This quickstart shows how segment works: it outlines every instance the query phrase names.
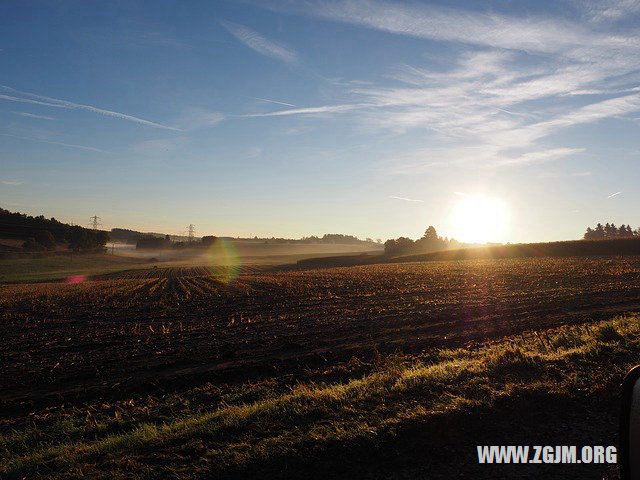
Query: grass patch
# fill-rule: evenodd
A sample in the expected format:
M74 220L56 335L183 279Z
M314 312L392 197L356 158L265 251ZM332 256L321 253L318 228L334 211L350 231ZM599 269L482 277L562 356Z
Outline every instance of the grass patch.
M138 259L106 254L76 254L72 255L54 255L36 258L0 259L0 283L38 282L63 279L71 276L82 275L87 276L107 273L134 268L149 268L148 264Z

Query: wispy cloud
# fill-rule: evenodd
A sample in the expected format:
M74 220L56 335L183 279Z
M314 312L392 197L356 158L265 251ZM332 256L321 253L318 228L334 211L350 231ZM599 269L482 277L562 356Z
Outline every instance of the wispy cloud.
M200 108L187 108L183 113L179 123L184 130L190 130L213 127L217 125L225 119L225 115L220 112L207 110Z
M21 97L6 95L0 95L0 99L17 102L35 104L52 107L79 110L83 110L140 124L170 130L180 130L180 129L150 121L142 118L114 111L104 109L89 105L81 104L65 100L48 97L18 90L5 85L0 85L0 88L17 95L21 95Z
M612 194L607 197L608 199L613 198L617 196L622 194L624 192L618 191L620 192L616 192Z
M365 83L343 82L351 96L351 107L326 106L332 113L355 112L354 118L366 131L377 130L392 134L402 134L410 130L425 129L431 132L429 146L410 147L383 160L379 166L387 173L416 174L454 166L488 168L525 167L568 159L586 153L583 145L563 145L557 133L574 126L598 122L608 118L627 119L640 110L640 69L640 39L623 29L607 30L595 17L617 19L640 11L639 0L612 0L576 2L576 8L590 21L578 23L579 15L573 16L571 20L530 15L516 16L484 11L481 5L470 9L374 0L310 0L304 2L266 3L268 8L289 13L307 15L400 35L420 38L444 44L451 62L426 66L417 58L415 65L399 65L387 75L386 80ZM300 113L315 113L315 109L294 109L254 116L294 115Z
M361 84L349 83L352 107L329 107L334 114L358 109L357 118L365 128L400 134L412 129L425 129L434 133L437 146L417 147L394 157L396 173L412 173L446 165L473 165L493 168L525 166L560 160L583 153L584 149L571 145L559 145L554 134L570 127L612 118L629 118L630 114L640 111L638 88L640 81L640 39L622 30L607 30L600 24L529 15L519 16L483 11L479 5L474 10L408 3L371 0L319 0L315 1L268 4L270 8L442 43L453 47L448 58L452 59L448 67L424 67L417 59L415 65L400 65L388 74L386 80ZM638 12L640 8L634 0L577 1L576 6L587 18L622 18L626 12ZM290 115L315 111L300 109L256 115L261 116Z
M263 55L286 62L293 62L297 60L297 56L296 52L288 47L266 38L255 31L245 26L235 23L227 21L221 21L222 26L228 30L233 36L246 46Z
M30 118L48 120L55 120L55 118L47 116L34 114L25 112L11 112L13 113L20 116Z
M584 9L591 20L596 22L617 20L640 12L640 0L582 0L578 5Z
M424 200L407 198L406 197L394 196L389 196L389 198L403 201L410 202L415 202L424 203Z
M18 186L23 184L24 183L20 181L4 180L3 179L2 184L9 186Z
M274 112L241 115L245 117L269 117L276 116L301 115L335 113L346 112L362 107L362 105L352 104L344 104L340 105L328 105L324 106L303 108L283 110Z
M574 172L570 173L558 172L549 171L536 175L537 178L558 178L575 177L573 178L580 177L587 177L592 175L592 172L588 171L580 172Z
M315 16L327 19L371 28L391 33L421 38L535 52L550 53L559 52L570 46L579 45L585 36L593 35L592 41L611 46L618 45L622 40L614 36L589 32L584 28L569 22L551 21L547 18L527 17L523 18L507 15L425 5L368 0L337 1L306 2L299 4L293 3L271 7Z
M525 153L519 156L512 158L506 158L503 160L499 160L495 162L494 166L518 165L543 162L555 160L585 151L581 148L554 148L556 149L540 150Z
M32 141L44 143L78 149L100 153L112 153L95 147L67 143L55 141L46 140L32 137L27 137L4 133L0 133L1 136L9 137L28 141Z

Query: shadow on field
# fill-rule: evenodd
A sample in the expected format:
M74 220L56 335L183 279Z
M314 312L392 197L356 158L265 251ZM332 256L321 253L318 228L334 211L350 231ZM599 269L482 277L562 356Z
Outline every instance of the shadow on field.
M570 400L565 397L533 392L528 392L519 397L517 403L497 401L493 408L435 416L420 423L402 424L369 440L328 443L319 448L317 444L303 446L298 455L275 457L268 461L257 462L233 471L215 472L215 478L358 479L448 479L452 478L491 479L538 478L571 479L575 478L616 480L618 476L616 465L598 464L478 464L476 445L487 445L575 445L579 459L581 447L587 445L617 445L618 396L604 400Z

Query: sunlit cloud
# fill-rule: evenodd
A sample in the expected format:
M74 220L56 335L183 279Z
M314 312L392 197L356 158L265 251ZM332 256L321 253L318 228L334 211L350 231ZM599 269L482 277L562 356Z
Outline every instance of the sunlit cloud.
M538 178L564 178L571 177L575 178L580 177L587 177L592 176L592 172L588 171L582 172L576 172L568 173L560 172L546 171L535 176Z
M18 90L8 86L0 85L1 88L14 94L30 98L24 98L6 95L0 95L0 99L17 102L35 104L52 107L79 110L83 110L102 115L116 118L140 124L170 130L180 130L177 128L168 126L147 120L134 116L114 111L104 109L89 105L81 104L61 99L52 98Z
M303 108L283 110L274 112L260 113L241 115L245 117L270 117L277 116L300 115L336 113L351 111L361 107L363 105L349 104L344 104L342 105L331 105L316 107Z
M297 60L297 55L295 51L276 42L268 39L248 27L228 21L221 21L221 23L233 36L246 46L263 55L286 62L293 62Z
M618 191L620 192L616 192L612 194L607 197L608 199L613 198L617 196L622 194L624 192Z
M528 152L517 157L502 160L498 160L495 165L497 166L510 165L518 165L542 162L555 160L585 151L581 148L555 148L557 149L541 150Z
M415 202L424 203L424 200L408 198L404 197L396 196L389 196L389 198L403 201L410 202Z

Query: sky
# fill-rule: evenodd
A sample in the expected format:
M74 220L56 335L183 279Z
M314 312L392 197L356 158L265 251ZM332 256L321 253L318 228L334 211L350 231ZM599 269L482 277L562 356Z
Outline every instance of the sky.
M374 238L419 237L430 224L442 235L463 237L483 222L482 212L468 204L488 205L490 221L499 213L501 224L488 232L487 241L522 242L581 238L586 227L601 222L640 224L640 1L624 0L390 2L361 0L341 1L51 1L7 0L0 5L0 207L85 225L96 214L105 226L178 234L194 223L197 235L291 237L340 233Z

